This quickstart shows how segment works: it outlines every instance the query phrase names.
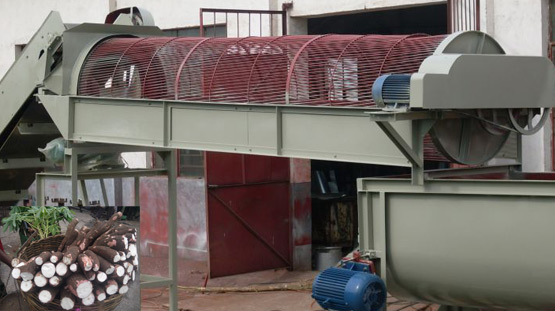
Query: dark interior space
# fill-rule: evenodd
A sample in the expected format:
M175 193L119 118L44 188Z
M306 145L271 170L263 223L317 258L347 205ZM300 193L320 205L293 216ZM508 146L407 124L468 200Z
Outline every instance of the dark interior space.
M331 33L340 34L381 34L386 35L424 33L432 35L445 34L447 31L447 8L445 3L440 5L422 6L392 10L369 12L345 15L339 15L308 19L308 34L314 35Z
M357 213L357 199L356 178L368 177L410 175L410 168L395 167L349 163L311 160L312 188L312 240L315 259L313 267L318 268L317 261L321 254L327 259L331 252L341 251L342 256L357 247L358 226ZM313 35L330 33L341 34L381 34L386 35L424 33L435 35L447 33L447 8L445 4L440 5L422 6L409 8L314 18L308 20L308 33ZM446 168L446 163L426 161L425 169Z

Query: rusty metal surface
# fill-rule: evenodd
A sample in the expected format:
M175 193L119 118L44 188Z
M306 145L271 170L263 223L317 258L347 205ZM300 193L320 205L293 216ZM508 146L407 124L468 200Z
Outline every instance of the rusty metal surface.
M93 49L83 66L78 89L80 95L133 98L177 99L187 101L313 105L358 107L374 106L371 94L372 86L378 76L388 73L415 73L426 57L430 56L445 37L416 34L405 36L362 35L338 35L225 38L204 38L192 37L112 38L104 41Z
M291 216L289 194L289 159L283 158L237 155L210 152L206 154L207 207L209 260L210 276L217 277L275 268L291 266Z

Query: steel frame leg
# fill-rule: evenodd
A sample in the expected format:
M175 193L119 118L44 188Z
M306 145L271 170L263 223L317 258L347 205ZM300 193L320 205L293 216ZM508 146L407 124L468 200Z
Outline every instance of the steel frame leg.
M37 206L44 206L45 204L45 181L44 177L40 175L36 175L36 202Z
M109 203L104 179L99 179L99 184L100 182L101 189L104 205L105 207L109 206ZM115 206L114 208L116 208Z
M168 236L169 258L169 277L172 281L169 287L169 311L178 311L178 299L177 295L178 277L177 246L177 152L173 151L163 152L164 163L168 176Z
M69 155L70 159L70 163L69 168L71 176L70 178L71 180L71 190L72 196L71 194L72 201L71 205L75 207L79 206L78 205L78 156L75 154L71 154L73 155Z
M140 177L134 177L134 205L140 207Z

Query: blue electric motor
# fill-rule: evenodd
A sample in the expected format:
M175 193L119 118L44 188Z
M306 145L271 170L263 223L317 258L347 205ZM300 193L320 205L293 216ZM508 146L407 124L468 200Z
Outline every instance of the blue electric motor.
M327 310L348 311L378 311L382 310L386 302L387 292L385 284L377 275L370 273L368 265L354 262L347 262L340 268L331 268L327 269L318 275L314 281L313 285L312 296L319 304L323 308Z

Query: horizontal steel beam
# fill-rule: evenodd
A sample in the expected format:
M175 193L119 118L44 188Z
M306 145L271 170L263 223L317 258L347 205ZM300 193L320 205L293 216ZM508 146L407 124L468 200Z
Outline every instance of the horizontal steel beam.
M379 192L398 193L455 194L474 195L492 195L493 193L498 196L526 196L555 197L555 182L548 180L498 180L476 179L432 179L426 180L424 187L420 186L414 186L407 182L408 179L361 178L357 180L357 188L359 193L364 192L381 193Z
M154 176L167 175L167 170L163 168L161 169L137 169L105 170L91 171L79 172L77 178L79 180L97 179L110 178L118 178L139 177ZM72 174L68 173L45 172L43 173L37 173L37 176L41 176L45 177L49 179L70 179Z
M29 195L27 190L3 190L5 191L0 191L0 202L7 201L17 201L21 199L25 198Z
M408 167L412 165L386 134L382 132L375 122L370 122L369 113L380 110L371 108L312 107L289 105L267 105L187 102L138 99L123 99L69 96L37 95L66 139L76 142L80 141L179 149L186 149L315 159ZM400 138L412 145L412 125L410 121L391 123Z
M169 278L155 276L143 274L141 274L140 279L140 285L141 289L152 288L156 288L165 287L169 286L173 284L173 280Z
M9 169L16 169L37 168L51 167L53 166L51 162L43 159L37 158L9 158L7 159L0 159L0 170Z

